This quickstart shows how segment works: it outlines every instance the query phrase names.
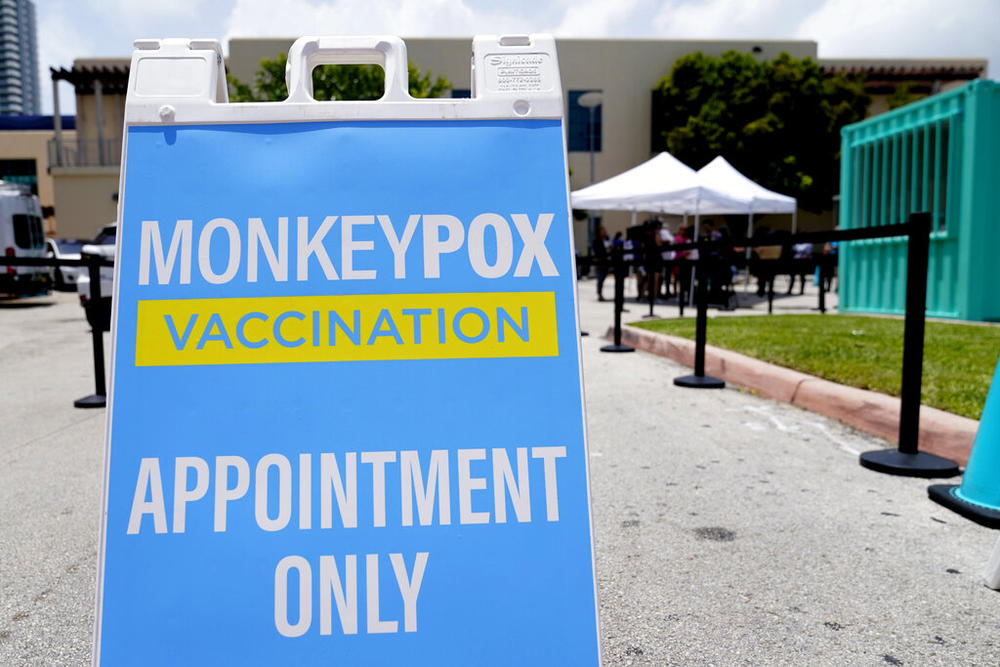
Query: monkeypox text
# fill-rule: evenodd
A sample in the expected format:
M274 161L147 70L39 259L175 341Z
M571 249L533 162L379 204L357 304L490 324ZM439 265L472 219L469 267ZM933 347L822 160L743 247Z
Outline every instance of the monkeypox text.
M419 258L424 279L441 278L441 258L452 255L465 258L472 270L481 278L529 277L535 265L543 278L559 276L545 242L555 214L549 213L504 215L488 212L474 216L467 224L452 214L411 214L405 220L394 221L387 215L328 215L320 219L303 216L272 219L249 217L244 225L226 217L216 217L201 224L196 237L193 219L180 219L170 223L146 219L141 222L139 285L191 284L194 268L208 284L224 285L243 275L247 283L257 283L266 270L275 282L309 281L319 270L325 280L372 280L383 277L371 257L382 255L386 246L392 255L391 278L401 280L413 275L411 264ZM420 252L408 252L413 245L420 246Z

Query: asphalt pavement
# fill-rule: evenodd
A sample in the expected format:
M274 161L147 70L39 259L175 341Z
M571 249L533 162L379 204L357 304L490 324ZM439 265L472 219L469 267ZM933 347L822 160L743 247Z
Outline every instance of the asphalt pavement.
M927 500L927 481L884 476L859 467L856 455L887 443L813 414L736 389L696 390L674 387L671 379L691 371L673 362L647 353L612 354L599 351L612 314L611 303L597 303L593 280L580 282L582 325L593 334L582 339L589 432L603 659L607 665L790 665L995 665L1000 663L1000 594L982 585L981 575L997 535ZM88 327L73 294L26 301L0 301L0 379L5 390L0 419L0 665L76 665L90 662L103 456L104 410L75 410L73 400L94 391ZM633 303L626 318L643 314Z

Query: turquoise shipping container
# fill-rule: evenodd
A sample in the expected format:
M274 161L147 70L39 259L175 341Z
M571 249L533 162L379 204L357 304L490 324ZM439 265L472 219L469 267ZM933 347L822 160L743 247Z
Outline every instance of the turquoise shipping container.
M840 223L842 230L905 222L911 212L930 212L932 217L929 262L927 316L975 321L1000 321L1000 83L978 79L967 85L842 128ZM905 309L906 237L841 243L839 253L839 312L903 314Z

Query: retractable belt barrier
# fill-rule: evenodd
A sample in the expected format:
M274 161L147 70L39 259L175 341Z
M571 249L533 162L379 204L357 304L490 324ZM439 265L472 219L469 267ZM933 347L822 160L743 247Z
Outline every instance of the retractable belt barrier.
M913 213L905 223L857 229L799 233L785 238L783 243L845 241L902 236L908 236L907 276L898 446L896 450L883 449L862 453L858 462L864 467L887 474L931 478L959 475L959 467L953 460L919 451L919 420L925 323L929 243L931 220L929 213ZM705 374L705 353L707 325L707 292L705 285L708 274L708 250L737 246L773 245L774 241L737 238L713 240L702 240L662 246L666 250L698 250L698 260L693 260L696 271L696 286L697 306L695 364L695 374L675 378L674 384L688 388L724 388L723 380ZM621 344L619 307L616 302L615 344ZM820 312L825 312L822 281L826 274L821 271ZM773 298L773 278L768 287L769 314Z
M573 246L569 212L562 95L554 39L544 35L475 38L472 45L472 99L412 100L407 90L407 52L399 37L307 37L294 42L288 60L289 99L278 103L228 104L220 44L206 40L148 40L135 43L127 99L117 268L95 657L102 664L597 664L599 647ZM320 64L378 63L385 70L385 95L378 101L318 102L312 99L311 70Z

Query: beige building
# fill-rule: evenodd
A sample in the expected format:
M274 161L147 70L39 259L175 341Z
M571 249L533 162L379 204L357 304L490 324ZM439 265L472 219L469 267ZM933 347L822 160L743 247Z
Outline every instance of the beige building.
M651 157L651 118L652 92L680 56L697 51L717 56L731 49L749 53L762 60L771 60L784 51L797 58L817 56L817 43L812 41L695 41L648 39L557 39L566 109L571 189L577 189L615 175ZM129 60L76 60L72 69L53 72L53 80L73 83L77 102L77 136L73 140L54 138L60 160L52 166L57 210L72 210L72 216L59 216L59 234L90 234L115 216L124 97ZM918 94L943 90L985 74L986 60L880 61L819 61L827 71L868 69L875 110L885 109L890 92L902 81L919 81L911 91ZM406 38L410 63L437 76L445 76L452 84L452 96L468 96L471 88L470 59L472 38ZM294 39L233 38L229 44L228 73L245 82L252 82L260 61L287 52ZM832 213L813 215L800 211L799 227L809 229L832 227ZM603 100L591 126L588 110L578 105L579 96L590 91L601 91ZM607 212L603 223L612 231L628 225L627 214ZM578 250L585 251L587 237L585 220L575 221ZM777 216L771 225L778 228L791 224L787 216ZM593 172L591 176L590 127L594 128Z
M710 55L720 55L730 49L752 52L762 59L772 59L784 51L796 57L816 57L816 43L807 41L765 41L761 42L592 39L556 39L564 94L567 101L576 93L601 90L603 96L601 115L602 146L595 156L594 179L600 181L623 171L650 157L651 93L660 79L669 73L675 60L688 53L700 51ZM452 82L453 90L465 95L471 89L470 70L471 38L406 38L408 60L422 70L429 70L435 76L443 76ZM293 39L236 39L229 41L228 73L243 81L251 81L260 61L288 51ZM590 176L589 151L570 150L571 188L575 189L588 185Z
M75 61L72 69L52 70L54 109L57 118L59 110L60 81L70 83L76 100L76 131L72 134L63 131L58 125L50 136L49 153L52 157L49 167L54 186L54 198L58 223L57 235L64 237L92 238L103 225L116 220L126 92L130 59L126 58L111 59L80 59Z
M872 97L871 114L887 110L891 93L902 83L911 84L910 92L920 95L943 91L984 75L986 60L818 60L816 42L799 40L779 41L766 40L728 41L641 39L585 39L559 38L557 44L566 109L571 189L578 189L625 171L651 157L652 92L681 56L698 51L717 57L730 50L748 53L761 60L772 60L784 51L796 58L816 58L826 72L864 73L868 78L867 90ZM469 62L471 39L460 38L406 38L409 61L420 69L451 80L454 94L466 95L471 87ZM228 72L243 82L252 82L260 60L286 53L293 39L233 38L229 44ZM590 138L587 134L588 111L577 104L580 94L595 90L603 94L591 173ZM819 215L800 210L798 217L799 229L828 229L833 227L833 210ZM612 233L629 225L629 215L619 212L604 212L603 223ZM586 252L587 220L575 220L575 234L578 251ZM763 222L775 228L790 227L791 216L775 216Z
M783 51L799 58L816 56L817 44L811 41L696 41L641 39L579 39L559 38L557 44L560 70L567 109L570 177L571 190L583 187L591 182L589 143L586 114L582 118L583 125L578 132L576 97L585 92L600 91L603 97L600 113L600 136L595 138L593 181L600 181L632 167L650 157L651 95L659 80L669 73L675 61L683 55L697 51L716 56L733 49L752 53L762 60L774 59ZM471 87L470 57L471 38L406 38L408 59L418 68L446 78L452 83L455 96L467 95ZM259 61L287 52L293 39L237 39L230 40L228 68L231 74L242 81L251 82ZM623 229L630 219L626 213L606 212L604 222L610 230ZM577 249L583 253L587 245L587 220L575 220Z
M11 182L18 182L33 187L46 214L53 211L56 215L45 215L45 231L47 235L56 235L57 222L53 180L48 170L49 164L48 144L53 134L52 129L22 129L10 124L4 124L4 117L0 118L0 179ZM75 140L75 130L69 130L64 133L68 140Z

